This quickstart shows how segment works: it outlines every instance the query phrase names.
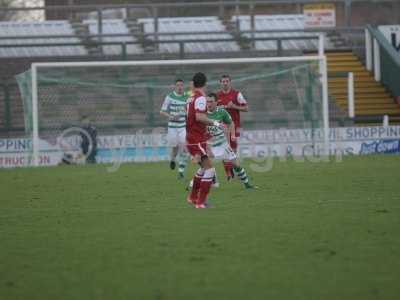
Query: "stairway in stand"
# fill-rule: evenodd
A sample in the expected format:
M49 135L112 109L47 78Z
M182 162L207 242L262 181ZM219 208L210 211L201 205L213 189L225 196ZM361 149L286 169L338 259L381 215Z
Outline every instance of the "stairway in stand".
M344 52L327 52L328 70L328 78L329 92L330 96L334 98L336 102L343 111L347 113L348 109L347 74L352 71L354 75L355 102L355 123L362 124L380 123L384 115L388 115L390 119L390 124L400 123L400 106L395 103L392 96L380 82L376 82L372 73L366 69L356 55L349 51Z

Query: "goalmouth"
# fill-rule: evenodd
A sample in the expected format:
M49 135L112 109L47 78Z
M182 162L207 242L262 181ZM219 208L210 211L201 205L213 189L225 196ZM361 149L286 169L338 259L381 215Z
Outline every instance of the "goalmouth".
M24 108L28 134L32 139L32 165L39 166L40 139L53 139L69 126L77 126L83 114L88 115L108 134L129 133L130 127L142 120L142 127L149 128L160 126L156 112L164 94L171 91L171 85L178 77L188 81L195 72L200 71L205 73L209 79L209 89L218 88L218 78L223 74L228 73L232 75L233 85L246 94L251 108L255 104L248 121L254 129L272 128L268 124L275 126L272 120L281 112L287 119L281 127L318 129L322 134L322 139L317 142L322 143L325 155L329 155L329 125L327 61L321 46L318 55L310 56L214 59L163 60L141 61L69 62L32 63L29 83L25 82L30 90L29 97L24 98ZM279 98L283 103L279 109Z

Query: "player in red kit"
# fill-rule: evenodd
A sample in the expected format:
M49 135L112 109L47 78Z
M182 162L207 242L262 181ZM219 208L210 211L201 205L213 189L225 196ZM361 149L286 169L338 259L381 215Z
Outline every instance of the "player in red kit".
M221 90L217 93L218 101L218 105L223 107L227 110L231 117L235 126L235 130L236 140L230 140L230 145L232 149L236 154L237 150L237 139L240 135L241 126L240 123L240 112L248 112L248 107L247 102L240 91L233 89L231 83L231 79L229 75L222 75L220 81ZM229 180L234 176L232 163L228 162L224 162L224 167L227 178Z
M193 180L193 186L191 191L188 196L188 202L194 204L196 208L206 208L206 202L215 174L215 169L210 158L208 156L207 141L209 137L207 130L207 125L221 126L221 124L217 121L212 120L207 117L207 102L204 90L207 80L206 76L202 73L196 73L193 78L193 82L194 88L192 97L188 98L187 110L186 133L186 142L188 151L192 156L194 161L200 164L200 167L195 174Z

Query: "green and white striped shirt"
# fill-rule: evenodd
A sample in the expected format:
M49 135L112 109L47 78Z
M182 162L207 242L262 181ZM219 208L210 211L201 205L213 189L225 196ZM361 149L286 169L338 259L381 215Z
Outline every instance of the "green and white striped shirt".
M170 118L168 124L168 128L182 128L186 126L186 113L187 95L179 95L174 91L167 95L164 101L162 106L161 111L170 114Z
M211 136L211 139L209 141L210 145L214 147L219 146L223 144L228 143L227 138L225 132L222 128L216 126L210 125L208 126L207 127L208 132ZM221 107L217 107L213 112L208 111L207 116L208 114L208 118L221 122L224 124L228 125L232 123L232 119L230 115L225 109Z

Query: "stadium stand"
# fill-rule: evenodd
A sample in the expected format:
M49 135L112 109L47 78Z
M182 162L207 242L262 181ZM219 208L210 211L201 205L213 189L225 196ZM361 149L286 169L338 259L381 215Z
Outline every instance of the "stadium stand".
M200 53L235 52L240 51L239 45L233 41L205 42L197 41L203 39L214 39L233 38L218 17L186 17L182 18L159 18L159 33L171 33L171 35L160 35L158 39L168 41L173 40L196 39L196 42L185 43L185 52L194 53ZM267 126L268 128L293 127L296 123L304 121L304 115L297 110L299 104L297 99L280 99L274 92L274 88L268 91L262 90L266 88L254 84L248 88L255 92L251 95L252 111L243 118L248 128L259 128ZM138 95L134 93L128 100L114 92L105 98L113 98L113 106L103 107L106 103L102 104L100 99L95 99L90 95L85 95L85 99L92 99L82 106L82 111L89 111L94 108L107 110L109 114L104 114L101 120L94 120L97 126L104 127L115 122L117 115L122 129L126 123L141 128L148 124L148 120L154 118L154 125L162 125L163 121L159 119L158 112L162 95L153 95L152 107L147 107L147 114L136 114L131 111L143 111L142 104L134 99L143 99L149 95ZM272 19L286 25L281 27L276 25L273 29L299 29L299 33L279 33L268 36L275 37L304 35L304 27L301 19L290 15L270 19L267 15L269 21L264 22L266 16L261 16L260 22L256 22L257 26L268 26ZM129 34L130 30L125 21L121 19L105 19L102 24L103 34ZM18 94L13 92L11 95L13 108L11 116L13 127L23 128L23 111L22 102ZM309 40L303 41L284 41L282 46L286 49L314 49L315 45ZM346 118L335 103L331 104L331 120L337 124L343 123ZM136 20L143 25L144 33L154 33L154 18L143 18ZM52 127L51 122L57 122L64 117L60 115L55 116L53 111L48 111L42 125L46 127ZM159 51L163 53L179 53L179 45L171 43L160 44ZM103 45L103 55L121 55L121 46L116 45ZM131 42L136 40L133 34L125 37L103 37L103 42ZM90 34L98 34L97 20L84 20L82 24L87 27ZM143 49L136 45L127 45L127 54L138 54L143 53ZM179 32L200 32L196 36L175 34ZM61 94L57 97L67 97L74 94L71 90ZM76 103L72 101L59 101L68 105L75 105ZM249 16L240 16L245 24ZM58 111L69 111L68 106ZM273 42L260 42L261 46L265 43L277 44ZM269 94L268 100L262 95ZM210 34L206 32L222 32ZM283 18L285 22L277 21ZM72 119L79 119L79 115ZM266 47L261 47L262 51Z
M283 37L314 36L317 34L304 32L305 29L304 24L304 15L256 15L254 18L254 24L255 30L276 30L280 31L289 30L297 30L300 32L281 32L259 33L254 34L254 38ZM287 40L282 42L282 48L286 50L315 50L318 46L318 40ZM251 17L248 15L242 15L238 16L233 16L230 21L239 25L239 31L247 31L251 30ZM277 50L277 45L276 41L255 41L255 48L258 50ZM243 35L250 38L252 34L250 33L244 33Z
M23 134L24 126L24 119L22 99L21 98L16 84L10 84L6 86L0 86L0 137L13 137L20 136Z
M4 89L2 88L0 88L0 123L0 129L5 128L6 128L6 118L4 117L2 116L6 116L6 110L5 105L6 107L6 102L4 93Z
M154 25L153 11L149 5L145 13L135 14L136 9L126 10L122 9L121 19L109 18L105 12L102 17L102 34L126 34L126 36L111 36L99 38L91 35L98 34L98 22L89 18L87 13L80 16L65 14L62 21L18 22L0 22L0 37L7 37L0 40L0 63L2 67L0 75L11 86L5 97L4 90L0 91L0 131L4 132L11 127L12 136L18 136L24 128L23 105L14 79L14 75L28 69L31 62L48 61L50 56L52 61L142 59L176 58L181 51L179 43L160 43L157 47L157 41L168 41L191 40L184 43L184 55L178 57L228 57L277 55L277 41L257 41L251 42L251 38L275 38L308 36L315 36L316 32L309 32L305 29L303 16L293 3L284 9L280 6L266 6L258 5L253 11L244 6L239 10L229 6L222 11L200 10L201 6L195 7L190 14L190 7L179 7L187 10L184 17L172 17L183 13L176 13L176 9L160 9L154 16L158 16L158 26ZM345 39L347 32L338 30L333 32L326 33L326 49L346 49L348 53L327 53L328 60L331 126L347 124L352 121L347 118L347 82L343 75L353 70L355 77L355 102L356 116L365 116L378 120L386 113L392 120L400 115L400 110L387 86L375 81L370 72L365 70L362 59L364 32L350 27L350 32L360 40L360 46L348 42L356 40L353 36ZM298 105L295 98L279 99L274 93L274 89L266 90L256 84L249 87L253 91L249 98L252 104L252 111L243 115L247 128L261 128L265 123L277 128L284 126L291 127L290 121L296 122L304 117L295 110ZM115 121L113 116L118 116L122 123L131 123L139 127L145 125L149 118L154 118L154 125L163 124L158 118L158 109L163 95L154 94L150 107L143 108L137 99L150 96L132 93L130 99L125 99L115 91L106 96L114 98L116 103L98 124L106 126ZM345 16L339 5L337 9L337 26L363 25L371 20L371 10L385 11L376 23L382 24L396 17L395 10L381 5L352 3L358 8ZM305 39L281 40L282 49L291 54L293 49L298 54L314 52L317 48L317 40ZM47 47L36 45L42 43L81 43L81 46L53 46ZM254 27L256 31L275 30L280 32L240 32L251 30L251 12L258 13L254 18ZM139 41L143 44L131 44L126 46L128 57L123 56L121 44ZM3 45L32 43L33 47L1 47ZM68 38L34 38L48 35L68 35L73 36ZM148 115L134 114L128 111L146 109ZM236 41L226 41L204 42L205 39L232 39ZM94 109L92 104L84 104L82 110ZM101 46L101 42L115 42L121 45L105 45ZM103 107L100 99L93 99L97 107ZM9 39L8 37L31 36L27 39ZM333 40L331 34L336 34L341 45ZM96 9L92 14L95 18L99 15ZM359 58L354 54L358 51L362 54ZM157 26L160 35L154 35ZM268 94L268 100L261 95ZM383 17L389 14L390 18ZM18 58L13 60L7 58Z
M185 39L189 40L220 39L233 39L232 35L227 32L225 27L222 22L218 17L182 17L178 18L159 18L158 23L159 33L170 33L171 35L162 35L158 37L160 41L182 40ZM185 43L185 52L192 53L225 52L229 51L233 52L241 50L239 46L235 41L220 41L218 42L194 42ZM154 33L154 18L142 18L137 21L144 26L144 33ZM179 53L179 45L172 43L160 44L159 51L165 53ZM172 35L178 32L182 33L187 32L199 32L194 36L190 34L186 35ZM222 32L210 34L206 32Z
M24 113L24 109L22 101L22 99L20 99L20 95L19 90L17 85L12 85L10 88L10 97L11 101L12 101L10 106L11 118L10 117L11 124L13 131L22 132L25 126ZM16 136L15 132L12 136Z
M60 43L79 43L79 39L77 37L65 38L35 38L35 36L45 36L70 35L74 35L74 31L71 25L68 21L44 21L42 22L0 22L0 37L32 36L32 39L1 39L0 44L6 45L15 44L38 44L49 43L53 44ZM84 46L41 46L32 47L12 47L10 48L0 47L0 57L29 57L52 56L77 56L88 55Z
M400 109L399 105L395 103L392 96L382 83L375 81L373 76L363 65L357 56L348 51L346 52L337 52L327 53L328 65L329 92L344 112L348 109L347 82L347 74L353 71L355 86L355 95L354 99L355 111L355 116L362 122L368 118L375 117L382 115L388 115L392 117L400 116ZM345 76L338 77L337 74L344 74Z
M108 19L102 21L102 26L103 34L131 34L125 22L121 19ZM126 43L133 42L137 41L133 35L128 36L114 37L103 37L103 42L117 42ZM122 52L122 47L119 45L104 45L103 50L104 54L109 55L120 55ZM90 34L98 34L98 24L97 20L84 20L83 23L87 25L89 30ZM128 44L127 47L127 54L141 54L144 50L137 44Z

